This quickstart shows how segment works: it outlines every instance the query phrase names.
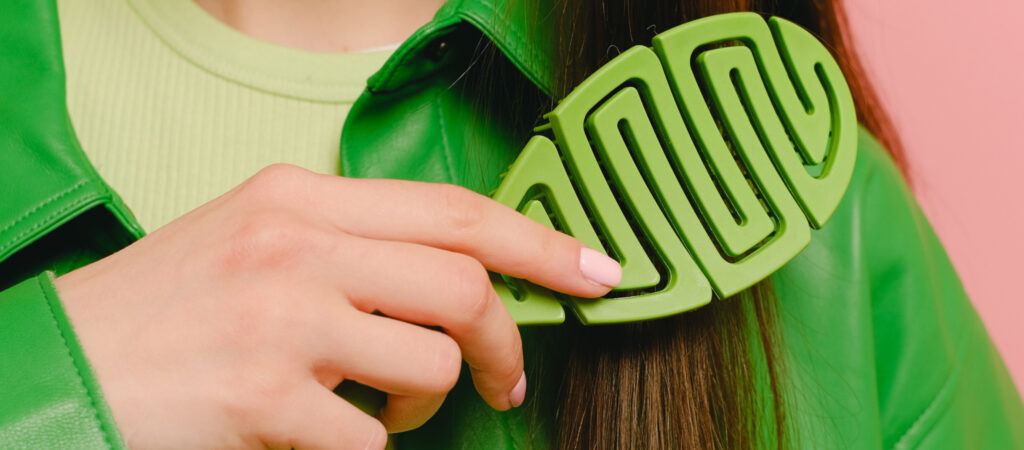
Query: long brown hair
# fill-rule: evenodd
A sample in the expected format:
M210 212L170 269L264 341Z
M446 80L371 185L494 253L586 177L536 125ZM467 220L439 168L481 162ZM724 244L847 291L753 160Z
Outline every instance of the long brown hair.
M560 449L638 448L785 448L794 444L786 419L787 380L774 291L770 278L729 299L715 299L707 306L671 318L631 324L587 327L571 322L562 327L540 332L542 341L570 343L552 356L527 355L529 379L542 382L559 372L560 386L534 386L533 392L557 392L553 444ZM552 94L547 102L532 95L527 81L521 77L505 78L514 71L495 48L482 48L474 90L486 94L501 85L505 98L516 98L518 103L496 113L496 120L514 123L517 130L529 130L540 114L595 70L632 45L649 45L653 36L676 25L713 14L746 10L789 19L816 34L832 51L849 82L858 111L859 121L887 148L899 166L906 171L901 144L852 47L844 12L839 0L555 0L552 10L537 13L556 15L552 23L557 26Z
M776 298L769 279L732 298L715 301L703 308L674 317L649 322L603 327L573 327L557 412L557 448L576 449L621 448L784 448L792 445L786 419L786 383L783 346L777 324ZM578 1L564 0L555 5L559 25L558 62L553 97L561 98L588 75L629 46L648 43L655 34L687 21L719 13L749 11L786 18L817 34L833 52L850 83L861 123L883 143L902 167L902 147L850 43L844 11L837 0L715 0L653 1L607 0Z

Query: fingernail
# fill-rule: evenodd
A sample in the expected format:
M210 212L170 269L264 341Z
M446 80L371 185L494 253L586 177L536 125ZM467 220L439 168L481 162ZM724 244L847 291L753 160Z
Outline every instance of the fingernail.
M523 402L525 398L526 390L526 380L525 373L523 373L514 388L510 391L509 395L509 399L512 407L519 407Z
M621 282L622 274L622 269L620 264L615 260L595 250L585 247L580 250L580 259L579 266L582 273L590 282L605 287L615 287Z

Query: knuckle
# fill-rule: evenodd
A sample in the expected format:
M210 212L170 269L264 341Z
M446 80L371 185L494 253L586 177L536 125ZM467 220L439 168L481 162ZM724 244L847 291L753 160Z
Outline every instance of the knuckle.
M374 420L366 427L365 446L356 448L363 448L367 450L380 450L386 448L388 438L388 434L385 426L381 422Z
M492 288L487 271L480 262L468 256L458 255L450 270L451 284L453 291L453 301L457 302L456 307L459 314L455 323L461 327L477 323L485 316L492 300Z
M523 373L523 368L521 351L519 346L510 346L506 349L498 350L501 356L491 358L486 367L478 366L472 366L474 378L482 376L494 381L506 389L511 390L518 382Z
M455 341L446 335L442 334L440 339L434 350L434 366L431 371L430 383L433 391L437 393L445 393L451 390L456 385L461 371L462 357L459 347Z
M281 370L276 370L272 367L263 366L250 368L253 370L240 370L233 372L233 376L224 380L225 385L232 386L231 395L225 395L221 405L222 412L228 416L247 422L264 422L283 398L288 398L293 395L295 382Z
M313 173L301 167L283 163L276 163L263 168L251 177L243 184L242 194L253 201L261 203L281 204L285 205L295 201L304 192L301 188L308 185L312 177Z
M529 261L524 262L523 273L533 276L540 274L564 274L569 277L577 273L579 269L580 245L574 238L553 230L542 233L533 242L532 251L529 252Z
M479 228L484 220L484 210L480 207L477 194L470 190L457 185L438 185L442 210L444 214L445 226L453 233L462 233L473 232Z
M288 182L293 181L310 173L309 171L301 167L295 165L284 163L275 163L267 166L258 171L253 177L253 181L264 182L272 182L276 181L283 182Z
M219 262L220 268L228 270L234 270L258 268L280 268L294 262L300 257L309 254L320 243L328 242L328 240L315 238L316 233L295 219L283 214L266 213L253 216L241 224L232 236Z
M564 272L564 268L560 266L563 260L552 256L558 253L564 247L558 238L557 232L542 227L542 232L532 234L520 244L519 251L511 252L507 255L507 264L509 272L523 277L542 273L559 273Z
M506 348L507 353L504 357L499 359L500 363L495 369L496 375L507 382L511 386L518 382L523 370L522 357L522 346L521 339L515 339L515 345Z

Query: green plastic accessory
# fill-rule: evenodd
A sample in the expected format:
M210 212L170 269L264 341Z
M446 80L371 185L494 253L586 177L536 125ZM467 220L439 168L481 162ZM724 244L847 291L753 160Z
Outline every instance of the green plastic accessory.
M570 307L584 325L656 319L694 309L711 302L713 292L720 298L729 297L768 277L802 251L810 241L810 227L821 228L836 209L852 176L857 144L857 119L850 90L834 58L811 33L777 16L766 20L754 13L732 13L703 18L676 27L653 38L653 48L637 46L622 53L586 79L551 111L505 176L493 197L539 222L572 235L617 259L623 266L623 282L604 299L567 298L523 281L494 276L494 287L519 324L555 324L565 321L564 305Z

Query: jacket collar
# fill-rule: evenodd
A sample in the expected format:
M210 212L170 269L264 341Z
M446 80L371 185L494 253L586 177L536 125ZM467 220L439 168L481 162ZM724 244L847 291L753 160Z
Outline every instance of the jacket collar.
M22 180L16 192L7 192L4 205L0 206L0 261L87 210L101 205L121 224L119 236L141 237L144 233L120 199L101 179L80 149L67 115L64 96L64 76L56 2L22 2L0 21L5 36L17 36L18 45L0 45L0 52L8 63L0 78L0 96L8 100L0 104L0 116L4 117L6 126L0 128L0 165L21 172L11 175L11 179ZM521 1L515 1L516 7L510 8L507 0L449 0L433 18L403 43L380 71L367 81L370 92L393 90L415 79L429 76L432 71L421 63L423 53L443 50L446 38L464 23L474 26L488 38L543 92L550 92L549 40L539 33L547 28L535 18L549 15L528 11Z
M547 34L551 27L545 22L553 15L546 13L550 7L547 2L532 2L501 0L449 0L438 12L431 21L419 29L401 45L380 70L368 80L368 89L372 92L392 91L407 83L425 75L422 68L410 63L425 52L432 53L443 52L446 44L445 38L451 35L460 24L469 24L477 29L502 51L505 56L541 91L550 94L551 88L550 62L553 53L552 38ZM541 4L535 9L529 8L528 3Z

